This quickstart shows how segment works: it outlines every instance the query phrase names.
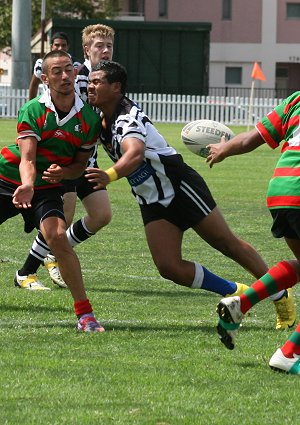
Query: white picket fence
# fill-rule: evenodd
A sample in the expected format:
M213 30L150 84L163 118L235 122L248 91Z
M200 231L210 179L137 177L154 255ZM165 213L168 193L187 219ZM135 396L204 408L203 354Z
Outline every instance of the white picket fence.
M219 121L227 125L253 125L258 121L272 109L282 101L280 99L258 98L254 99L250 108L249 98L187 95L157 94L146 93L140 94L133 93L127 95L138 103L153 122L180 123L185 123L199 119L207 119ZM28 100L28 90L20 90L12 89L8 86L0 86L0 118L16 118L20 107Z

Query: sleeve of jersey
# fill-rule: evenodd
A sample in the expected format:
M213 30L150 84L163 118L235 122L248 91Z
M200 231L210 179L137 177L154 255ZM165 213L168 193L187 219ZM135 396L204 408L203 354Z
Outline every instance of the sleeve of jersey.
M43 60L41 59L37 59L37 60L34 66L34 70L33 72L35 76L39 79L41 79L42 69L42 64Z
M88 77L84 75L79 75L76 77L75 84L75 90L79 96L80 96L83 101L87 101L87 95L88 81Z
M145 143L146 141L146 130L143 124L139 121L133 118L129 115L127 116L119 117L119 118L116 123L116 131L117 135L122 135L122 141L127 138L136 138L140 140Z
M278 147L280 143L284 140L286 132L286 109L287 103L284 101L265 116L256 126L256 128L264 140L270 147L274 149Z
M18 136L17 134L17 139L19 139L29 137L33 137L37 139L39 141L41 140L41 136L42 128L39 127L39 120L34 118L30 113L29 108L24 105L19 111L18 115L17 130Z

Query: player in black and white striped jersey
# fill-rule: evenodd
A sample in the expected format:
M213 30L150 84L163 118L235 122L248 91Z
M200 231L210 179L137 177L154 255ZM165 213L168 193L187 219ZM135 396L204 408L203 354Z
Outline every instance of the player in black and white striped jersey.
M233 234L217 206L203 178L183 161L182 156L176 152L158 132L149 119L136 104L125 96L127 77L126 70L117 62L101 61L92 71L89 77L88 97L90 105L99 107L101 111L102 127L100 138L104 148L115 164L107 170L88 168L85 176L89 182L94 184L94 188L98 189L122 177L126 177L140 208L144 224L147 241L154 262L162 277L181 285L195 289L204 289L224 296L243 292L248 286L221 278L208 270L197 261L189 261L182 258L182 244L184 232L189 228L213 247L239 264L254 275L260 277L266 271L266 264L253 247Z
M115 32L111 27L101 24L96 24L94 25L90 25L84 28L82 32L82 44L85 60L82 66L78 70L75 86L76 91L80 96L82 100L87 101L87 97L88 77L92 66L97 64L102 60L112 60L114 39Z
M34 67L33 72L29 87L29 100L37 96L38 92L39 84L41 84L42 64L43 60L44 59L40 58L36 60ZM51 42L50 46L51 50L63 50L68 52L69 48L69 38L65 32L55 32L51 38ZM77 59L70 55L73 65L74 69L78 69L82 66L81 62Z

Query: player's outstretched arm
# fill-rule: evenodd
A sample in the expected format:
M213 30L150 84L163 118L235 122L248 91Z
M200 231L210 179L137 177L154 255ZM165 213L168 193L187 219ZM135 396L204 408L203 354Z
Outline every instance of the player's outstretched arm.
M209 164L210 168L216 163L223 161L226 158L230 156L242 154L250 152L254 150L265 142L259 133L256 129L245 132L239 134L227 142L224 137L222 137L220 143L208 145L209 153L206 162Z

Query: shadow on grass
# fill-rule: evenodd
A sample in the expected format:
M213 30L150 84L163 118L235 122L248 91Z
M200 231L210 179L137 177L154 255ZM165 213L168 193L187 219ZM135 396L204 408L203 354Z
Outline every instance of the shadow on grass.
M180 332L201 332L215 335L218 339L217 333L216 326L205 323L193 324L195 325L181 323L180 325L175 322L171 322L167 325L158 325L151 323L147 323L147 322L135 324L124 321L124 322L113 321L102 321L106 331L128 331L133 333L136 332L144 332L151 331L149 332L157 331L168 332L172 334ZM243 329L243 333L252 332L256 330L261 331L262 329L267 330L273 329L272 326L268 327L269 326L259 327L254 325L250 325Z
M13 305L7 304L3 304L1 305L0 306L0 311L2 314L6 312L20 312L29 311L33 313L54 312L54 313L61 312L65 312L69 314L70 314L71 310L70 308L63 307L59 306L55 307L49 306L41 306L37 305L23 306Z
M209 297L214 296L219 297L215 299L220 299L222 296L218 294L214 294L214 293L203 290L204 291L194 291L189 289L178 291L177 290L171 291L162 289L162 290L151 289L147 290L141 289L142 290L136 289L123 289L109 288L89 287L88 290L89 292L112 293L123 293L136 296L161 296L173 298L194 297L204 297L202 296Z
M200 335L202 333L204 334L215 335L218 339L215 325L201 324L197 324L193 325L189 324L178 324L174 322L170 323L167 325L159 325L147 322L135 324L124 321L124 323L117 321L101 321L107 333L122 331L120 332L138 333L142 332L146 333L161 332L167 332L170 337L174 336L176 334L184 332L196 332ZM49 329L59 328L66 329L72 329L76 330L76 320L74 321L69 320L45 321L26 320L14 321L13 319L9 322L0 322L0 329L44 329L42 328ZM256 330L261 331L261 327L251 325L243 329L243 333L252 332ZM269 330L273 328L264 326L263 329Z
M62 328L67 329L65 328L77 330L76 329L76 321L72 323L71 322L63 321L59 321L51 322L47 321L41 322L29 321L31 320L14 323L13 319L10 323L1 323L0 321L0 329L32 329L30 330L39 329L53 329Z

